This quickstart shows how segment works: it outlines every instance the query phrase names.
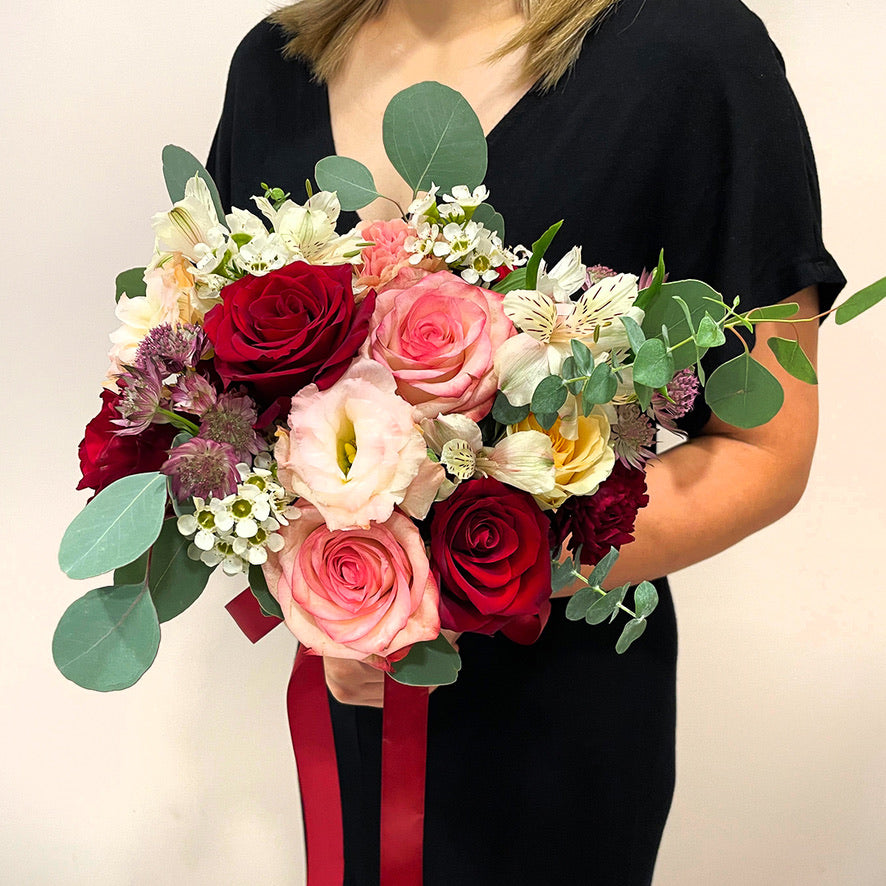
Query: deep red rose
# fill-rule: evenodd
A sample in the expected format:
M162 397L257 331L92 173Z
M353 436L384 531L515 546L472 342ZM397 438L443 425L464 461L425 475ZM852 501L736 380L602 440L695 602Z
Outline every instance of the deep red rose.
M559 547L571 532L568 549L573 552L581 545L581 563L594 566L613 546L619 548L633 541L633 531L637 512L648 503L644 471L625 466L621 461L616 461L613 471L592 496L575 496L570 498L552 515L550 540L552 548Z
M551 591L551 563L548 545L548 521L530 494L488 478L462 482L448 499L435 505L430 530L430 548L431 566L440 586L440 611L442 628L491 634L505 627L509 621L539 614L548 608Z
M317 266L296 262L259 277L247 276L224 287L221 292L222 302L207 313L203 326L215 350L215 366L226 384L248 382L266 406L277 397L291 396L309 383L316 383L321 390L330 387L341 376L367 336L369 319L374 309L375 295L370 291L358 306L351 289L352 271L351 265Z
M121 398L120 393L106 389L101 394L102 406L100 411L88 424L78 450L82 477L76 489L92 488L97 493L120 478L132 474L158 470L167 458L167 452L176 433L175 427L167 424L151 424L142 432L136 435L119 435L120 427L112 424L112 420L121 418L116 408Z

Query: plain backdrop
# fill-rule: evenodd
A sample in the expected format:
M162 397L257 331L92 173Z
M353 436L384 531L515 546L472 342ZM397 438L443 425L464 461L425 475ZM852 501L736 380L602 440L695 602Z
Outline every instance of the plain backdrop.
M76 448L86 421L96 413L112 317L114 274L149 259L152 243L149 216L168 206L160 168L160 148L171 141L205 156L220 108L228 62L239 39L270 8L264 0L210 4L189 0L137 4L97 0L55 0L41 4L4 4L1 14L0 273L3 382L0 637L3 727L0 736L0 882L12 884L302 884L304 875L300 811L283 701L294 641L281 629L252 648L222 608L243 584L217 579L187 615L165 625L158 660L141 682L126 692L103 695L81 690L56 673L49 651L54 626L69 602L102 582L71 583L56 568L57 541L86 498L79 492ZM886 628L882 562L886 532L882 402L885 305L855 325L823 327L820 364L822 415L820 444L806 497L785 520L714 559L673 577L680 629L678 784L656 876L656 885L873 886L886 882L886 742ZM823 194L826 242L846 271L852 292L886 273L883 38L886 12L881 0L751 0L784 53L816 147Z

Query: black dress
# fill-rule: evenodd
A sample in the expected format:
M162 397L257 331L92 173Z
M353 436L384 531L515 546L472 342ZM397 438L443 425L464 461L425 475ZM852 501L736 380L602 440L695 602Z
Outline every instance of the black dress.
M823 307L830 305L846 281L822 244L819 193L813 156L802 115L785 77L782 59L759 19L737 0L623 0L586 41L576 69L549 94L528 93L490 133L487 185L507 225L506 242L529 244L554 221L566 219L549 256L554 260L574 244L582 244L584 261L636 273L655 264L662 247L672 279L699 278L746 306L773 303L818 283ZM585 884L620 886L649 884L674 785L676 625L667 581L656 581L662 601L643 638L621 657L613 651L619 628L567 622L559 599L539 643L523 648L502 637L465 636L460 640L463 668L457 684L436 690L430 701L425 840L425 884L491 886L518 884ZM225 203L247 208L263 181L300 195L317 159L333 153L326 89L311 82L304 64L281 58L284 34L264 22L247 35L233 58L222 116L208 163ZM348 884L373 884L378 878L380 711L332 704L342 790ZM683 423L694 435L710 413L700 405ZM738 343L711 356L717 363L735 354ZM356 223L356 216L344 212L340 231Z

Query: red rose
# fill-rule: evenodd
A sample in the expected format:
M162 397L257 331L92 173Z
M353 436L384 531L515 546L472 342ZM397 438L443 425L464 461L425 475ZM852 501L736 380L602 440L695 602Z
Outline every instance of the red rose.
M151 424L143 432L136 435L119 435L120 427L111 422L121 417L116 407L122 397L119 393L106 389L101 393L102 409L88 424L78 450L82 477L76 489L92 488L97 493L120 478L132 474L158 470L167 458L167 452L176 433L174 428L167 424Z
M551 563L548 545L548 521L530 495L491 478L463 481L448 499L435 505L431 525L431 565L440 586L441 625L446 629L492 634L512 621L542 613L548 605L551 592Z
M215 366L225 383L249 382L266 405L279 396L290 396L309 383L316 383L321 390L328 388L341 376L367 336L369 319L374 309L375 297L371 291L358 306L351 289L352 271L351 265L317 266L296 262L260 277L247 276L226 286L221 292L222 302L206 313L204 328L215 349Z
M578 496L569 498L551 517L550 546L558 548L571 533L568 549L573 552L581 545L581 562L593 566L608 552L611 546L618 548L633 541L632 533L638 511L648 503L644 471L625 466L621 461L616 461L613 471L592 496Z

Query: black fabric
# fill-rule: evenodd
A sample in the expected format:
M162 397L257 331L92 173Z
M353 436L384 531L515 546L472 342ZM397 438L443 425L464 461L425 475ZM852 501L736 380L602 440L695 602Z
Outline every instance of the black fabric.
M822 244L819 195L814 160L803 118L785 76L783 62L760 20L737 0L623 0L586 41L576 68L552 93L526 95L490 134L487 180L492 202L507 220L507 242L529 244L556 219L566 219L549 258L581 243L585 261L636 273L653 266L662 247L672 279L700 278L747 306L773 303L817 283L823 308L830 305L846 281ZM613 651L618 628L568 623L559 600L540 643L524 649L500 637L464 636L460 642L464 666L458 683L431 695L424 880L428 884L586 884L624 886L649 883L672 794L674 775L676 626L667 582L657 581L662 602L643 638L623 657ZM282 59L283 34L264 22L246 36L233 58L222 116L208 163L225 203L246 208L263 181L300 195L317 159L333 152L326 90L312 81L303 63ZM380 713L332 703L343 787L348 885L377 883ZM682 423L694 435L710 414L701 404ZM737 353L738 342L711 355L707 368ZM344 213L340 229L356 223L356 215Z

